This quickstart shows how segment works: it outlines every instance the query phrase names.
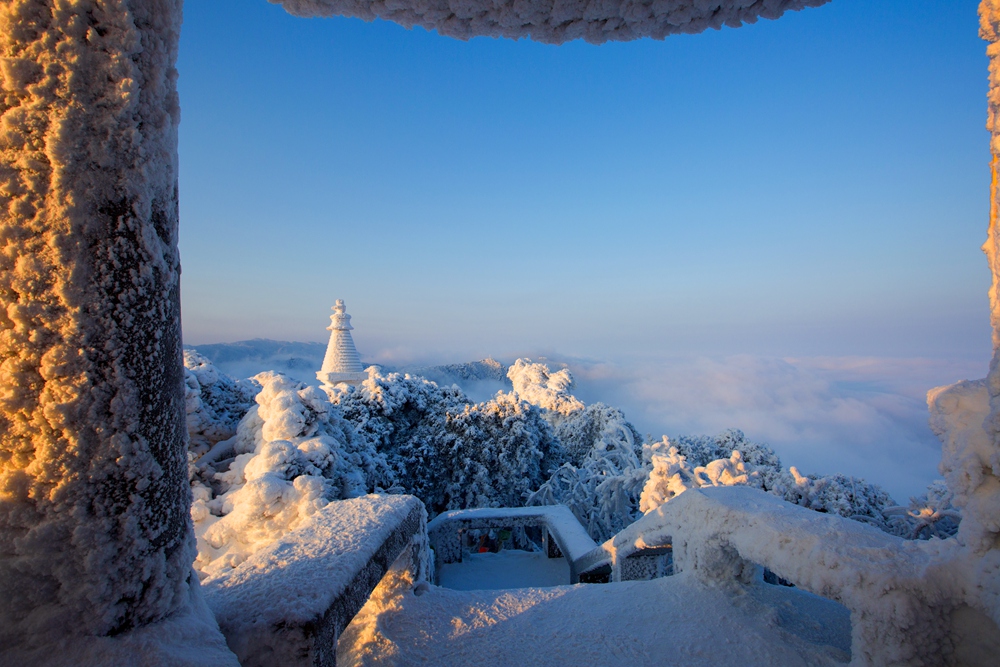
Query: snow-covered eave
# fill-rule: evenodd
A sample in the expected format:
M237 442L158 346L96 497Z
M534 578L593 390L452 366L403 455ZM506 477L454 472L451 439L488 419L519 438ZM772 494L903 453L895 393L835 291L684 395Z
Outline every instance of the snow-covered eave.
M596 548L596 544L576 518L570 509L562 505L511 508L487 508L451 511L440 514L428 524L428 533L432 535L447 530L452 524L465 524L471 528L501 526L506 521L517 519L532 519L545 526L556 540L571 566Z
M788 11L823 5L830 0L722 0L715 2L692 2L688 0L662 0L652 3L643 3L626 0L610 0L603 2L497 2L485 0L268 0L274 4L280 4L291 14L303 17L352 17L372 21L378 18L398 23L407 28L418 26L452 37L465 40L478 36L502 37L515 39L526 38L545 43L558 44L578 39L597 44L613 41L628 41L643 38L662 39L671 34L691 33L755 23L759 18L776 19Z

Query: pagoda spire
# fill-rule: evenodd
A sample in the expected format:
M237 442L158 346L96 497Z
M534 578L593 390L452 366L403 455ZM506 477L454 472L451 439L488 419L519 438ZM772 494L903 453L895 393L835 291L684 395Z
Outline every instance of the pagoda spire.
M343 299L337 299L331 317L331 325L327 328L331 333L327 349L321 369L316 376L322 382L324 386L331 387L341 384L357 385L368 379L350 333L353 327L350 323L351 317L346 311Z

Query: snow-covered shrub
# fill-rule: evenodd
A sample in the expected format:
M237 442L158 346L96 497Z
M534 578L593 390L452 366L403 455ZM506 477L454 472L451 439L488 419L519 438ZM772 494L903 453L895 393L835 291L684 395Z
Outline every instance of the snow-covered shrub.
M647 513L689 489L699 487L745 485L758 482L759 473L748 469L739 450L733 450L728 458L720 458L701 466L690 468L685 456L681 455L677 447L671 445L665 436L661 442L646 446L645 450L651 466L640 500L640 511Z
M665 437L662 443L656 443L648 448L651 467L640 497L639 510L644 513L649 512L687 490L697 486L693 473L687 465L685 458L676 447L670 445Z
M449 472L442 466L441 453L446 445L447 414L461 412L470 402L456 386L442 387L421 377L397 373L382 374L378 369L369 368L369 378L358 387L330 392L330 397L357 432L370 441L387 462L390 475L384 487L418 496L433 513L432 507L444 505L443 492Z
M934 537L945 538L956 535L962 518L961 512L953 504L954 493L949 489L944 480L934 480L923 495L918 497L911 497L909 506L892 506L883 511L888 518L889 530L909 539L917 539Z
M571 462L563 465L529 498L528 504L564 504L570 508L595 540L602 541L629 525L642 515L690 488L721 485L746 484L818 512L831 513L873 524L893 534L930 536L934 530L914 530L919 520L912 516L906 520L888 517L885 512L895 504L884 490L863 480L838 474L826 476L803 476L794 468L783 470L778 456L766 445L749 441L741 431L732 428L715 436L685 436L643 445L641 459L635 455L631 429L620 428L617 443L607 437L577 465ZM954 522L954 508L942 506L932 495L930 500L913 501L923 506L909 510L936 523L944 518Z
M221 372L206 358L194 350L184 350L185 378L185 398L186 420L189 437L189 449L192 459L197 459L218 442L235 436L238 423L254 405L254 399L261 386L253 380L237 380Z
M521 506L526 494L542 483L550 470L561 464L565 457L549 426L538 409L512 394L499 393L490 401L474 404L456 387L442 387L421 377L397 373L383 374L376 369L370 369L368 379L357 388L331 391L331 397L358 431L371 441L388 462L393 488L421 497L431 515L452 509L493 506Z
M782 465L779 457L771 448L766 445L748 440L740 429L728 429L715 436L683 436L672 438L670 442L676 446L692 468L704 466L713 461L730 458L734 451L740 452L742 461L759 475L759 486L766 489L772 488L773 484L782 474Z
M869 523L892 532L887 526L884 511L895 504L887 492L877 485L869 483L862 479L837 474L824 476L800 474L796 467L792 466L788 471L784 472L778 477L769 480L769 485L765 490L792 503L820 512L834 514Z
M519 358L508 370L507 374L512 383L514 392L517 396L540 409L542 415L552 426L570 462L577 466L581 465L591 449L596 448L603 451L605 444L619 442L621 429L627 429L635 446L634 453L639 456L641 439L635 427L625 419L624 414L620 409L597 403L587 406L570 393L574 382L571 374L566 368L552 373L547 365Z
M198 463L193 488L192 514L198 539L198 558L194 566L207 578L233 567L270 542L299 527L309 516L332 500L359 496L373 489L377 481L386 477L386 463L372 445L356 433L322 391L269 371L254 378L262 387L256 398L256 404L241 421L234 436L215 445Z
M573 378L567 368L552 373L546 364L532 362L528 359L518 359L506 372L513 385L513 390L519 397L535 406L559 415L568 415L584 409L584 404L569 393L573 386Z
M714 437L700 436L683 436L672 440L692 467L704 466L712 459L728 458L732 452L738 451L748 471L756 472L756 476L747 480L750 485L758 487L789 502L821 512L831 513L876 525L892 532L897 532L889 527L883 511L895 504L883 488L860 479L839 474L824 476L813 475L803 476L795 467L784 469L778 455L768 446L748 440L740 430L729 429Z

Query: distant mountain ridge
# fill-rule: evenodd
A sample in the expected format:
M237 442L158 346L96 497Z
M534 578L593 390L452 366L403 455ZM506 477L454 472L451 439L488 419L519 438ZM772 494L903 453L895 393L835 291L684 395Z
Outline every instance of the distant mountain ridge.
M186 349L196 350L224 372L236 378L250 377L264 371L277 371L309 384L317 384L315 374L321 367L327 343L278 341L267 339L253 339L244 341L199 345L185 345ZM484 400L501 390L510 391L511 384L507 377L508 366L491 358L472 362L432 366L405 366L395 367L382 364L375 364L362 358L363 366L377 365L383 373L403 372L424 377L443 386L456 384L475 400Z

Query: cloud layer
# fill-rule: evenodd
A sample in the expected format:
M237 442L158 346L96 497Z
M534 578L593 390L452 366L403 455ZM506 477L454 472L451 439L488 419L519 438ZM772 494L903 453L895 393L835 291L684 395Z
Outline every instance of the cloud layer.
M722 358L691 357L615 363L566 360L578 383L574 393L586 402L600 401L621 407L641 432L654 435L713 434L730 427L740 428L752 439L769 443L781 455L784 465L796 465L805 472L851 474L883 485L899 502L921 492L936 477L941 447L927 425L926 391L934 386L985 376L985 364L921 359L837 358L780 359L755 356L735 356Z

